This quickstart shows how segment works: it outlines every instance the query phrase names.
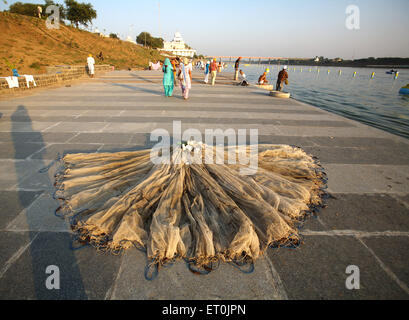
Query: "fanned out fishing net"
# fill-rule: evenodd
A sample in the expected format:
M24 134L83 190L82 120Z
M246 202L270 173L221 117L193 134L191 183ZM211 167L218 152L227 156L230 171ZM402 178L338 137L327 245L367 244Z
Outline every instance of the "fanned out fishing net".
M181 257L195 266L209 270L209 264L219 261L242 263L256 260L271 246L278 247L290 244L298 244L300 239L297 227L316 208L322 206L326 185L325 174L317 161L299 148L281 145L258 145L258 170L249 175L241 174L247 167L240 164L205 164L204 150L212 148L215 155L221 150L203 145L200 155L203 159L203 164L190 164L185 155L191 151L180 148L172 149L172 163L154 164L151 160L151 150L131 152L91 154L68 154L62 160L62 170L56 176L56 198L62 202L58 212L62 216L71 218L71 226L81 242L90 244L102 250L117 253L134 246L144 248L153 265L161 266ZM227 160L227 154L236 149L222 148L223 155ZM248 155L251 148L245 147Z

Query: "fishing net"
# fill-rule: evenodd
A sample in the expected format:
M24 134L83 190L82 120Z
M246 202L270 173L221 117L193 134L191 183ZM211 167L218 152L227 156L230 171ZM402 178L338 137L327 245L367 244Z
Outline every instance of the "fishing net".
M271 246L297 245L301 241L297 227L314 209L322 206L326 185L325 174L316 159L308 155L300 148L281 145L259 145L257 153L259 168L250 174L243 174L249 167L240 163L228 164L228 155L240 156L237 148L219 148L202 145L199 151L183 147L171 149L171 162L155 164L152 160L151 150L131 152L88 154L68 154L63 157L61 170L56 176L56 198L61 201L61 206L57 211L58 215L70 218L72 229L82 243L88 243L102 250L117 253L134 246L145 249L152 265L160 266L181 257L195 266L209 270L209 264L221 261L243 263L256 260ZM222 151L223 164L207 164L210 157L217 157ZM199 157L202 163L192 162L191 154ZM247 146L244 153L250 157L251 148Z

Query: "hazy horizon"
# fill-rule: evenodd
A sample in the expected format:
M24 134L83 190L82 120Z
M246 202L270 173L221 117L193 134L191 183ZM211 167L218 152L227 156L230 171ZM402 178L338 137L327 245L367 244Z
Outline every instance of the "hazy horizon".
M129 35L134 39L142 31L150 32L154 36L160 36L167 41L172 40L175 32L179 31L187 44L197 50L198 54L230 56L254 56L304 58L319 56L331 58L340 57L344 59L375 57L409 57L409 20L406 15L409 10L409 0L392 0L388 2L379 0L333 1L314 0L310 1L294 0L284 3L276 1L253 1L248 4L230 0L218 1L211 0L204 4L200 2L191 3L185 0L173 1L168 0L152 1L119 0L114 2L107 0L82 0L78 2L91 2L97 11L98 17L93 23L92 29L98 28L103 33L118 33L123 40ZM360 30L347 30L345 23L347 18L346 9L348 5L357 5L360 10ZM41 0L21 2L43 3ZM1 3L0 10L9 8ZM9 5L18 1L8 1ZM55 2L64 3L60 0Z

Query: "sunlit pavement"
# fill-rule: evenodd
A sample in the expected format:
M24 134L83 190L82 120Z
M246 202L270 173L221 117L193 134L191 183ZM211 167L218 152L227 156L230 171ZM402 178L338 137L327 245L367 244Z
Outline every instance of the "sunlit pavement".
M189 101L183 101L179 87L172 98L164 98L160 73L118 71L78 85L43 91L34 95L0 102L0 299L280 299L409 299L409 141L296 101L271 98L266 90L233 86L229 74L221 75L215 88L201 83L202 74L196 73ZM245 274L225 263L207 277L191 274L183 261L162 270L155 281L147 281L144 276L146 257L140 251L130 250L121 256L102 254L90 247L75 251L70 248L71 238L66 223L53 214L58 205L52 197L54 167L47 173L38 172L61 154L67 153L133 150L154 146L149 134L158 127L172 132L172 121L182 121L182 129L195 128L202 132L206 129L259 129L260 143L297 145L320 159L329 176L329 191L334 197L317 218L308 221L302 230L304 242L300 248L271 250L255 264L255 273ZM61 290L48 290L45 285L49 265L59 266L61 279ZM346 286L346 268L352 264L360 268L360 290L348 290Z

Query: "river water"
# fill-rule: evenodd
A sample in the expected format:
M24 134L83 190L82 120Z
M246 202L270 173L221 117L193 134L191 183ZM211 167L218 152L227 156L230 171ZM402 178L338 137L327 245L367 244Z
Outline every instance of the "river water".
M283 90L290 92L293 98L303 102L308 103L323 109L389 132L409 139L409 96L400 95L398 90L409 83L409 69L400 69L398 78L394 80L394 75L385 74L391 69L351 68L315 67L301 66L293 67L289 66L289 85ZM246 65L242 64L241 68L247 76L251 83L255 83L266 68L269 67L271 71L268 77L269 82L275 84L279 70L279 66L253 65ZM226 70L231 72L234 66L230 65ZM375 71L375 76L371 79L371 73ZM353 72L357 72L355 78Z

